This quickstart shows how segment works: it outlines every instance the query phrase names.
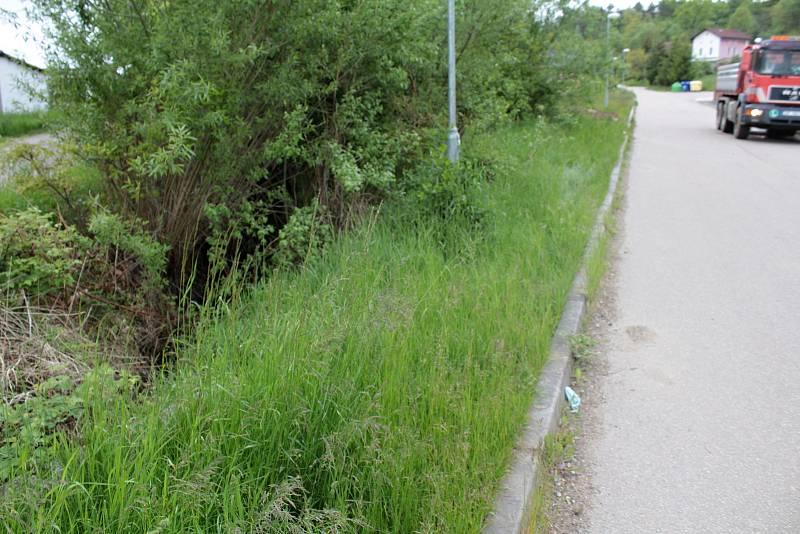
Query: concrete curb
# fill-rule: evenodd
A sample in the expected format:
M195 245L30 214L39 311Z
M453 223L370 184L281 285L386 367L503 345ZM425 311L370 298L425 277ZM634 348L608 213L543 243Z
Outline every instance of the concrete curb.
M509 468L504 479L492 513L487 518L482 534L523 534L528 532L532 506L539 479L542 463L541 454L546 436L554 432L558 425L561 406L564 401L564 387L568 384L571 373L572 361L570 337L579 332L587 307L587 264L605 230L605 218L614 200L628 140L628 133L626 133L614 168L611 174L608 191L598 211L591 235L584 252L581 267L572 284L568 298L559 323L551 342L549 361L542 368L536 388L536 394L527 417L528 421L515 448ZM636 107L635 101L627 121L629 127L632 122Z

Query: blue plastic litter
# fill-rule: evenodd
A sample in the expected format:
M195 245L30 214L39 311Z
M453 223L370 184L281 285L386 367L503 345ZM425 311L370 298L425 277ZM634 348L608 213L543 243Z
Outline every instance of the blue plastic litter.
M570 411L574 413L577 412L580 406L581 402L580 396L570 387L566 385L565 390L565 397L570 407Z

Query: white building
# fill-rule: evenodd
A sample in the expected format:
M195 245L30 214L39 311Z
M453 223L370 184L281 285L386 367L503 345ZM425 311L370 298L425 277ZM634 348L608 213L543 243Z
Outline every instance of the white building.
M43 99L30 93L29 88L33 88L36 93L46 93L46 82L43 69L39 68L0 51L0 113L23 111L33 111L45 109L47 104Z
M741 31L726 29L716 28L714 29L707 29L692 37L692 58L696 60L707 61L718 61L736 56L740 57L744 48L753 37Z

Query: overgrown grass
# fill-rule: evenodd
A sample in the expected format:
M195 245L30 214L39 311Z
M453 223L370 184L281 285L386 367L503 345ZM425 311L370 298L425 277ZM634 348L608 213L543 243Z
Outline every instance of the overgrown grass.
M173 373L156 381L147 397L136 399L89 388L79 441L65 438L52 451L53 462L35 464L22 458L12 469L16 480L2 486L0 519L11 531L196 532L478 532L491 505L534 391L538 371L547 356L550 341L620 145L629 99L616 95L612 106L621 113L619 121L578 116L571 127L548 128L532 122L465 139L476 155L497 161L498 174L485 190L484 207L490 215L484 231L474 232L457 220L442 223L411 224L391 206L330 247L325 256L297 272L277 272L239 301L219 305L202 321L194 339L182 346Z
M0 139L7 137L16 137L36 133L44 130L48 120L48 112L12 112L10 113L0 113Z
M30 206L34 206L45 212L56 212L67 208L63 205L59 207L59 203L63 204L62 198L41 180L30 184L20 184L13 181L7 182L0 182L0 215L7 214L24 209ZM58 185L60 193L69 195L73 202L87 204L93 202L93 198L102 191L101 174L94 168L85 164L78 164L67 171Z

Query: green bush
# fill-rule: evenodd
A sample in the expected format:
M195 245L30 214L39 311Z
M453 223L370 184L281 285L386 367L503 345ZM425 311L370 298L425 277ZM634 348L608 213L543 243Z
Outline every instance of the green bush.
M170 247L167 270L177 288L189 265L217 265L219 257L264 250L283 242L278 234L295 209L306 209L316 198L337 225L344 223L354 208L381 199L396 186L398 177L429 151L431 140L440 145L446 107L446 4L437 0L360 0L352 2L309 0L264 4L250 0L199 3L191 0L87 3L70 0L35 0L38 13L53 29L55 43L48 67L50 97L63 112L64 131L76 138L83 157L97 164L105 185L110 211L143 224L161 242ZM583 46L564 51L557 32L558 18L539 16L525 0L469 0L458 3L459 118L462 125L488 125L529 113L551 113L569 94L585 67L578 59L592 56Z
M77 233L74 228L68 227L55 223L53 214L46 214L34 207L19 212L11 216L0 215L0 284L4 293L18 294L21 290L35 297L52 297L56 295L63 295L74 289L81 266L81 259L88 249L88 241Z
M276 251L276 263L283 266L307 261L323 251L326 245L330 243L333 236L332 229L327 219L325 208L314 202L309 206L294 210L289 219L279 232L279 239Z
M466 230L478 230L484 222L486 215L485 202L481 195L492 171L486 162L467 157L455 165L443 156L433 157L420 165L406 176L403 183L406 211L414 218L418 218L426 224L437 221L451 224L455 220L460 221Z
M103 190L101 177L97 168L79 160L75 155L74 148L64 143L54 144L36 144L20 143L5 152L0 160L0 173L10 179L0 187L0 213L7 213L30 206L35 206L46 212L58 213L61 218L70 224L84 228L89 215L100 199L99 195Z
M440 237L429 227L383 216L330 243L325 255L302 269L280 270L202 324L182 348L173 373L155 379L151 394L137 398L86 396L79 440L62 440L46 460L15 466L15 479L0 499L0 513L13 533L59 530L63 532L293 532L462 533L479 532L498 490L520 429L524 426L538 372L547 357L550 341L617 156L625 121L583 115L571 126L548 127L546 138L537 123L524 123L472 138L478 155L495 162L499 172L484 190L495 228L474 257L444 254ZM614 94L610 109L625 117L627 109ZM454 236L464 221L451 217Z

